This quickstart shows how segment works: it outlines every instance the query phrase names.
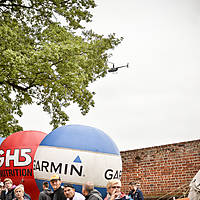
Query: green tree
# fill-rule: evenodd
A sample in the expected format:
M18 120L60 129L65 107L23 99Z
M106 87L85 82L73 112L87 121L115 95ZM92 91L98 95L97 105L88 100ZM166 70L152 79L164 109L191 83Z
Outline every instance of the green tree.
M90 22L92 17L90 10L96 6L94 0L0 0L0 98L0 136L6 136L23 128L19 126L16 116L23 116L22 105L33 104L42 105L44 111L50 114L51 118L50 124L55 128L66 123L68 116L63 110L72 103L77 103L83 115L89 111L90 107L94 106L93 93L88 90L88 85L98 79L105 76L107 72L107 65L110 55L109 50L112 49L120 43L123 38L116 38L115 34L111 34L107 36L96 34L91 30L87 30L82 26L82 22Z

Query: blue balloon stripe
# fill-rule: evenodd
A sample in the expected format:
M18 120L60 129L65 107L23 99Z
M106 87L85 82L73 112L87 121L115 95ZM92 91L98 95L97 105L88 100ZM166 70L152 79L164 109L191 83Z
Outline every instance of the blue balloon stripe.
M62 147L80 150L96 152L114 154L120 155L120 153L117 147L110 137L102 131L98 129L92 127L80 125L66 125L68 126L63 126L56 129L47 135L43 140L40 145L45 146L49 146Z
M0 146L1 144L6 138L4 138L0 137Z

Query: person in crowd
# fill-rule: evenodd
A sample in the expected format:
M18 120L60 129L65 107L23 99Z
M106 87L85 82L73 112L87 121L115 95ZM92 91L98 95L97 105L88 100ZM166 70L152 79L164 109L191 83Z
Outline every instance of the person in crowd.
M30 195L25 195L24 188L25 187L21 184L19 184L19 185L15 187L14 191L15 197L13 200L30 200L30 198L28 196Z
M0 182L0 200L1 200L1 194L4 189L4 185L3 182Z
M138 184L134 182L130 182L129 184L129 188L130 190L128 196L134 200L144 200L143 194L141 190L138 188Z
M51 199L54 200L66 200L66 197L65 197L63 188L61 186L61 179L58 175L54 174L56 175L51 176L50 181L50 183L53 189L53 193L51 195Z
M94 184L89 182L85 183L87 184L83 184L82 189L82 193L85 197L85 200L102 200L102 196L100 192L99 192L95 189L94 188Z
M104 200L124 200L128 199L126 195L125 194L121 192L121 181L117 179L113 179L109 181L108 180L107 187L107 195Z
M14 190L15 186L13 184L12 180L9 178L5 178L3 182L5 188L4 189L3 191L2 189L1 196L1 200L10 200L14 199L15 195L14 194Z
M81 193L75 192L75 189L73 185L71 184L66 183L65 185L64 183L64 194L67 199L68 200L85 200L85 198Z
M49 189L49 183L46 181L44 181L43 184L43 191L40 192L39 196L39 200L51 200L52 190Z

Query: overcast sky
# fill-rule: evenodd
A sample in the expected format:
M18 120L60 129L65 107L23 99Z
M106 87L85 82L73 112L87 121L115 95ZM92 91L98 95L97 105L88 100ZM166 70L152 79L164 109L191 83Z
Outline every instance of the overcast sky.
M116 143L120 151L154 146L193 140L200 139L200 26L200 0L195 0L97 0L98 7L93 10L93 22L87 26L93 29L97 33L106 35L114 32L120 37L124 37L123 42L113 51L113 55L110 60L118 66L123 65L129 62L130 67L121 69L116 73L113 74L109 73L106 78L101 79L89 86L90 90L96 92L95 99L95 105L86 116L82 116L76 105L70 107L67 111L70 116L70 120L67 124L79 124L92 126L100 129L109 135ZM43 113L38 107L28 106L24 111L24 115L20 121L20 123L25 130L36 130L48 133L53 129L49 125L49 119L48 115Z

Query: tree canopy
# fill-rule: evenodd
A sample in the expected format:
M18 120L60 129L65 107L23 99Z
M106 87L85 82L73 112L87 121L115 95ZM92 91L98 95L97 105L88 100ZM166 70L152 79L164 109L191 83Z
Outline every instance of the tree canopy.
M111 34L107 36L97 34L90 30L86 30L82 25L83 22L90 22L92 18L90 10L96 6L94 0L9 0L0 0L0 98L0 136L6 136L14 132L22 130L18 123L17 116L21 117L23 115L22 108L23 105L32 104L42 105L44 111L50 114L51 118L50 124L55 128L66 123L68 116L63 110L72 103L77 103L80 108L82 114L86 114L94 103L93 97L94 93L88 90L88 85L100 78L105 76L107 72L107 65L110 55L109 50L112 49L120 43L123 38L116 38L115 34Z

